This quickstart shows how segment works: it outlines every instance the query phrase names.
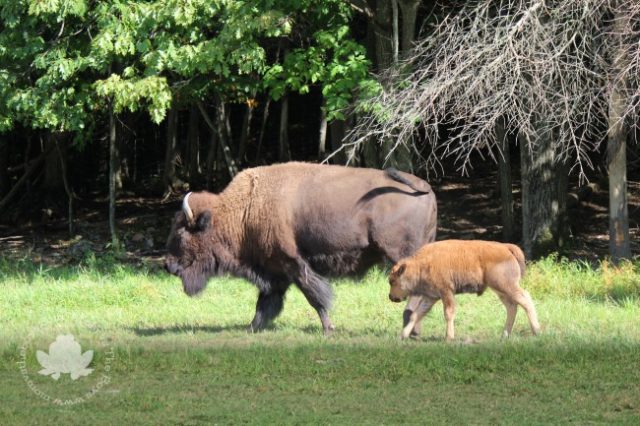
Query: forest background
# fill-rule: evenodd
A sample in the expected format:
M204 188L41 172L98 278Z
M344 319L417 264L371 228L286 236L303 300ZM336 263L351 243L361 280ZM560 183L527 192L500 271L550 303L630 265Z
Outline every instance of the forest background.
M290 160L317 161L380 168L391 166L429 178L441 195L441 236L494 238L521 243L529 257L557 251L609 255L615 260L632 257L633 237L638 231L638 112L640 96L640 4L630 0L587 0L579 2L530 1L300 0L237 1L177 0L141 1L28 0L0 2L0 231L7 248L30 245L26 234L67 233L66 247L76 246L84 233L85 243L159 252L177 201L187 190L221 190L240 169ZM127 228L141 212L168 213L140 230ZM86 240L92 232L102 238Z

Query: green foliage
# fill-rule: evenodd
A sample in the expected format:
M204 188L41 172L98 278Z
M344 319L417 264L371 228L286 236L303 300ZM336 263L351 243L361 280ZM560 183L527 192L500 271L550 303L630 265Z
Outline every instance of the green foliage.
M565 258L559 259L554 254L539 261L528 267L524 282L536 293L542 296L554 296L566 298L584 298L588 300L606 301L614 303L623 303L640 300L640 264L631 262L623 262L617 267L605 260L595 267L586 262L576 261L570 261Z
M119 113L125 109L132 111L136 110L143 104L144 100L148 101L147 108L154 122L159 123L163 120L166 110L171 106L171 92L165 77L155 76L143 78L130 78L123 80L118 74L112 74L108 79L95 81L96 94L105 98L113 100L113 107L115 112Z
M140 1L114 0L102 2L44 0L0 1L0 131L9 130L17 121L31 128L81 132L93 128L91 122L112 105L115 111L146 109L156 123L162 121L172 102L189 102L194 97L202 99L215 92L227 101L244 101L262 88L277 100L287 89L306 94L314 84L321 84L329 119L339 118L357 90L369 81L368 74L369 62L362 47L350 37L349 26L351 12L348 4L337 0L266 0L257 2L232 0L172 0ZM275 54L285 48L289 51L284 57Z
M348 24L350 16L349 8L342 2L324 2L329 8L318 8L316 20L326 24L311 34L308 46L293 49L286 54L283 62L271 65L265 73L264 83L273 98L278 99L289 89L303 94L308 92L312 84L321 84L328 120L344 119L344 111L349 105L358 89L374 81L369 75L370 62L367 58L364 47L351 39ZM327 20L329 13L334 19Z

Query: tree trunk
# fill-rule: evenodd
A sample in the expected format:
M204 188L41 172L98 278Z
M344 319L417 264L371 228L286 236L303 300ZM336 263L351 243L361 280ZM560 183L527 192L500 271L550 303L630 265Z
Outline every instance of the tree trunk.
M415 37L417 14L418 8L421 2L418 0L399 0L399 3L402 15L402 25L401 48L403 53L408 52L413 46Z
M610 96L609 123L610 128L607 145L607 168L609 179L609 244L610 254L614 263L631 257L630 246L627 191L626 148L626 137L620 115L624 108L624 100L619 92L615 91Z
M118 191L122 190L125 180L129 177L127 153L126 149L127 145L126 136L126 126L122 121L123 117L116 117L116 123L117 145L116 149L117 157L117 167L115 172L116 186L116 190Z
M9 181L8 168L9 164L8 162L9 152L7 140L4 136L0 136L0 200L9 190Z
M187 139L187 146L188 152L187 156L188 164L188 176L191 183L200 175L200 161L199 154L200 150L199 119L199 113L196 105L191 104L189 112L188 132Z
M375 29L375 42L376 62L377 70L381 71L393 65L394 61L397 57L394 53L394 4L396 0L376 0L375 20L376 24ZM413 168L411 158L411 153L406 145L402 144L392 151L397 141L390 139L381 140L382 145L381 148L371 141L364 146L362 155L368 167L373 167L377 168L385 166L394 167L404 171L411 172ZM374 156L372 150L378 151L378 155Z
M43 187L47 200L56 200L64 190L63 181L63 171L59 155L63 155L66 156L66 144L59 148L62 154L60 154L56 148L56 135L48 132L44 140L45 150L47 150L48 154L45 159L45 163Z
M496 126L496 138L501 147L501 155L498 156L500 193L501 199L501 215L503 228L502 233L503 241L508 242L514 241L514 229L515 231L514 217L512 183L510 155L509 141L505 132L504 121L500 120Z
M216 121L218 133L219 149L221 149L225 160L230 177L233 178L239 171L232 154L231 147L232 139L228 113L224 101L218 96L216 96Z
M326 150L327 128L327 123L326 108L324 102L320 109L320 122L319 133L318 152L318 156L319 160L323 160L326 155Z
M289 142L288 127L288 119L289 115L288 111L289 107L289 97L287 93L285 93L281 100L281 107L280 122L278 142L278 160L282 162L291 161L291 155Z
M544 122L537 122L539 131L534 137L534 141L523 135L519 135L521 161L522 211L522 237L524 253L530 258L538 256L547 252L553 245L553 227L555 220L552 205L555 195L554 166L554 150L551 132L544 128Z
M341 148L343 143L343 140L347 132L348 123L344 120L333 120L329 125L328 123L329 133L330 149L333 151L337 150ZM342 151L332 158L331 162L339 164L346 164L346 154Z
M221 150L227 166L227 171L232 179L238 172L238 169L230 150L228 143L226 128L226 115L224 103L217 95L216 97L216 123L214 124L202 102L198 101L197 104L200 111L204 119L211 131L216 133L217 142Z
M36 171L44 161L50 151L44 151L41 155L27 164L25 164L25 171L22 177L13 185L11 189L7 194L0 202L0 212L2 212L9 204L12 200L17 194L23 186L28 185L29 179Z
M383 142L382 148L373 137L368 137L366 141L362 146L360 153L360 163L364 166L370 168L382 168L386 153L390 147L386 140ZM392 161L386 166L395 166ZM380 159L380 155L382 153L383 159Z
M555 246L559 249L565 248L569 234L569 225L567 205L568 201L569 165L561 160L556 163L555 171L556 191L552 207L554 211L555 221L553 230Z
M112 105L110 110L109 131L109 227L112 241L112 245L114 248L118 246L118 239L115 218L116 196L116 171L119 167L117 151L116 122Z
M166 121L167 122L166 139L166 145L164 165L163 182L166 192L172 192L176 179L176 170L175 166L177 146L177 108L173 106L169 109Z
M225 103L220 97L217 104L218 106L217 112L219 113L218 118L221 124L221 128L224 132L224 138L225 142L224 146L229 147L229 153L232 157L233 160L233 152L235 151L237 155L236 147L233 142L234 140L231 125L230 117L231 113L230 110ZM235 159L234 162L235 165Z
M216 132L210 131L209 148L206 161L206 185L209 190L213 190L214 186L213 184L214 178L214 172L215 164L218 148Z
M392 52L393 62L397 64L399 57L399 23L398 4L398 0L390 0L392 9L392 16L391 20L392 24Z
M625 91L626 82L616 82L610 84L609 107L609 114L608 119L609 129L607 145L607 169L609 180L609 249L612 260L618 262L623 259L631 258L628 211L627 188L626 134L624 125L623 116L626 104ZM614 20L613 37L621 37L628 21L628 17L617 15ZM620 69L625 58L625 51L622 47L613 54L613 75L618 75L616 71Z
M393 64L393 41L392 22L393 18L392 13L392 1L388 0L376 0L375 17L376 26L374 27L375 35L375 55L377 70L381 71Z
M263 110L262 120L257 144L255 161L259 163L260 156L267 124L269 116L269 112L271 101L270 97L265 101L265 106Z
M68 222L69 238L73 237L74 231L74 194L70 184L68 180L67 163L67 159L62 150L57 140L56 141L56 151L59 155L60 162L62 170L62 175L64 187L67 196L68 202Z
M238 154L236 159L238 163L244 163L248 144L248 141L251 129L251 122L254 108L252 103L250 99L246 104L245 112L243 118L243 120L240 137L238 145Z

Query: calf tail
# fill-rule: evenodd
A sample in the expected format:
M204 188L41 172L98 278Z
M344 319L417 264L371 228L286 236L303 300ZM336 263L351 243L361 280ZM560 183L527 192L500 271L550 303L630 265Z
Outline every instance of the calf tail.
M384 170L385 173L388 177L397 182L402 183L408 186L414 190L420 193L425 193L425 194L430 192L430 188L427 183L426 188L421 188L402 175L397 169L391 167Z
M523 251L516 245L512 244L507 244L507 246L512 255L514 256L518 263L520 268L521 278L523 278L525 274L526 269L525 258Z

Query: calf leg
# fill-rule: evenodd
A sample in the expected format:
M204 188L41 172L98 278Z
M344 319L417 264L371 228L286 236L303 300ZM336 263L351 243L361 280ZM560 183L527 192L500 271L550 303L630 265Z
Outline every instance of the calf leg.
M423 307L424 299L420 296L411 296L408 301L404 311L403 312L403 330L407 327L410 322L413 315L420 315L419 312ZM418 336L421 331L421 321L414 321L412 328L410 331L410 336ZM426 312L419 317L422 318L426 313Z
M256 313L251 323L248 328L248 331L253 332L261 331L272 322L274 318L278 316L283 307L284 295L288 287L287 285L283 288L279 288L268 293L266 292L260 292L256 305Z
M534 306L531 297L527 291L520 288L517 290L513 296L513 301L523 307L523 308L527 314L532 332L535 335L539 334L540 330L540 325L538 321L537 314Z
M517 305L509 296L502 294L498 294L499 297L503 304L504 304L507 311L507 317L503 333L503 338L508 338L511 334L515 319L517 311Z
M382 246L387 248L383 250L384 256L394 264L398 262L399 260L408 256L420 247L419 245L404 241L404 242L397 241L386 246L383 244ZM422 318L427 312L420 313L420 310L425 308L422 307L423 299L421 296L411 296L408 301L403 312L403 334L408 325L411 321L412 316L415 314ZM410 336L418 336L421 331L421 320L413 321L413 327L410 332ZM399 237L395 233L392 236L388 236L381 241L392 240ZM377 244L381 244L379 241Z
M455 306L455 298L453 292L443 292L441 296L444 307L444 315L446 323L446 328L445 341L451 341L455 338L454 328Z
M413 335L417 335L416 330L419 330L423 317L427 314L438 299L429 299L425 297L415 296L411 299L418 299L417 306L410 314L407 319L405 317L406 322L400 337L405 339ZM408 312L405 309L405 314Z

